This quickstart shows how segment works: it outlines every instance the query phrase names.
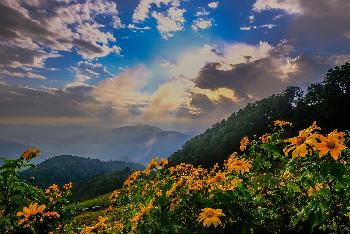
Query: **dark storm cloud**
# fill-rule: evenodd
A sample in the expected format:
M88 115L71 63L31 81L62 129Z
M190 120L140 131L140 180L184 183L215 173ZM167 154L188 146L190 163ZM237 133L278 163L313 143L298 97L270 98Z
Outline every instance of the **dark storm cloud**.
M55 43L50 39L54 34L41 25L36 21L34 21L26 17L20 12L15 9L8 6L3 3L5 2L0 2L0 37L9 40L14 39L20 36L29 37L36 41L50 45Z
M295 16L292 21L287 32L287 37L296 40L296 46L300 47L305 46L309 48L325 49L344 52L350 53L350 46L345 46L350 44L350 38L345 37L349 31L350 33L350 0L344 0L286 0L291 3L299 5L302 11L302 13Z
M0 106L1 112L0 117L38 117L36 116L45 117L79 117L94 116L98 114L103 114L108 108L100 106L99 102L89 95L89 91L93 88L88 86L82 86L70 87L63 90L54 89L48 90L40 90L17 86L11 86L0 83Z
M274 57L274 56L257 60L253 62L240 64L235 65L233 69L224 71L219 69L219 64L215 63L211 63L202 68L198 76L195 81L196 86L203 89L207 89L216 90L220 88L226 88L234 90L236 96L240 99L246 99L252 96L256 98L262 98L277 92L280 92L288 86L299 86L304 87L311 83L320 81L326 71L330 66L324 58L305 56L303 55L293 61L287 57Z

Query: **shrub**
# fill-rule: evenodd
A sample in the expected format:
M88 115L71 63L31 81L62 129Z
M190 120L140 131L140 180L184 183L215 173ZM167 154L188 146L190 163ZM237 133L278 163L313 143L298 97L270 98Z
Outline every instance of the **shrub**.
M0 211L1 215L0 220L0 233L47 233L55 231L64 231L65 225L69 221L72 216L72 211L67 208L69 202L67 198L71 193L72 183L66 184L60 189L55 183L45 190L44 190L29 184L19 179L18 173L22 168L35 166L28 162L34 158L39 156L40 151L31 147L21 155L19 159L13 160L8 160L4 159L4 165L0 167Z

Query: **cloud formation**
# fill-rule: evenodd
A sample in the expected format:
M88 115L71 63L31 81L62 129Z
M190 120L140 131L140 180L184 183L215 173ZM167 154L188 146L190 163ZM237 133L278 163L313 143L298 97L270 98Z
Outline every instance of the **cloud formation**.
M278 0L257 0L253 6L254 11L259 12L273 10L281 10L293 17L287 32L288 32L287 36L291 39L296 40L296 44L300 46L307 44L312 47L313 43L317 47L326 45L336 41L339 43L349 43L347 35L349 28L348 22L350 21L350 2L347 0L286 0L282 1Z
M211 19L197 18L199 19L194 20L192 24L192 27L193 31L198 31L200 29L207 29L211 27L213 23L213 20Z
M163 39L168 39L174 36L173 32L181 31L184 27L185 19L183 15L186 10L179 8L175 7L171 7L164 13L152 12L152 16L154 17L157 22L157 28L161 35Z
M52 89L48 88L34 89L27 87L1 84L0 100L0 107L10 110L5 114L1 114L0 118L3 122L24 121L35 123L39 122L55 124L63 122L70 124L80 122L85 124L121 126L141 123L169 127L180 126L187 129L201 129L211 125L219 119L224 118L248 103L278 92L291 85L306 87L310 83L320 81L325 71L335 63L348 58L344 55L340 55L331 59L317 56L308 56L301 54L295 57L290 56L295 52L293 47L286 40L275 46L265 42L261 42L255 45L239 43L216 45L206 45L183 53L173 60L164 60L158 66L163 69L167 78L151 89L145 88L156 79L154 68L143 65L139 65L125 70L117 76L100 81L100 74L104 73L108 76L108 72L100 63L82 62L76 65L73 70L76 74L76 82L61 89ZM85 85L85 79L96 79L95 85Z
M5 0L0 2L0 66L3 76L14 77L18 77L21 71L19 67L34 68L42 68L47 59L60 56L59 53L64 51L69 52L74 50L85 59L92 59L105 56L111 53L120 54L121 48L115 44L116 39L112 33L104 31L105 25L97 23L97 18L101 16L106 17L110 17L114 22L119 19L117 7L113 1L109 1L96 0L80 2L70 1L41 1ZM38 74L28 74L28 77L35 78L39 78ZM10 68L19 68L19 70L14 71Z

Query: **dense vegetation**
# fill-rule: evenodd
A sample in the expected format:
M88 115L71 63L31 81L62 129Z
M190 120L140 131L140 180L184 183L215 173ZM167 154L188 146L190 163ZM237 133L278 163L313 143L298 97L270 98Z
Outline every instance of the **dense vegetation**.
M142 169L145 167L140 164L121 161L111 161L105 162L98 159L91 159L82 157L67 155L61 155L49 159L39 164L35 167L21 172L20 174L21 178L43 188L47 187L54 183L60 186L71 181L74 185L74 187L78 187L89 180L98 175L109 173L128 168L131 170Z
M109 197L111 206L98 216L98 220L83 229L83 233L97 232L102 233L306 233L313 232L336 233L348 233L350 225L350 151L348 147L350 137L344 132L333 131L324 135L320 133L320 129L315 123L299 132L297 136L287 137L287 129L291 128L291 123L283 121L275 121L273 131L252 139L245 137L240 141L240 153L232 153L222 166L216 165L209 169L188 164L179 164L173 167L166 167L167 160L151 161L144 171L135 171L124 183L124 188L113 192ZM151 170L155 170L155 176L150 176Z
M115 171L115 172L98 175L85 182L81 184L76 186L72 191L72 197L71 197L73 201L82 201L94 198L98 196L106 194L111 192L114 190L122 187L125 180L132 172L129 167L124 168L126 169Z
M349 106L350 100L350 62L346 64L329 70L323 82L310 85L304 95L300 88L294 87L289 87L282 93L277 95L273 95L260 101L248 105L243 109L233 114L225 120L215 124L203 133L193 138L186 143L183 148L171 155L169 161L172 166L181 162L188 162L197 165L212 166L217 162L221 162L232 152L238 150L240 139L244 136L252 137L255 135L260 135L267 131L268 127L272 120L283 119L293 122L297 130L307 126L315 120L322 126L324 131L329 131L336 128L345 129L350 129L350 110ZM296 133L295 130L291 130L291 134Z
M66 198L71 192L72 184L68 183L60 187L54 184L43 190L20 181L18 177L18 170L33 158L38 156L38 150L28 149L18 160L6 160L4 166L0 167L0 188L2 192L0 198L0 233L156 233L248 233L303 233L307 232L348 233L350 221L350 152L349 148L350 138L348 133L333 130L327 134L321 134L321 129L314 123L291 138L286 130L292 127L291 123L279 120L274 122L273 130L253 139L245 137L240 142L240 153L235 152L230 155L221 167L217 163L210 169L182 163L169 168L167 160L152 160L145 170L133 172L125 181L122 189L115 190L111 194L85 203L94 203L109 204L108 208L94 212L79 213L78 218L72 218L76 206L71 206Z

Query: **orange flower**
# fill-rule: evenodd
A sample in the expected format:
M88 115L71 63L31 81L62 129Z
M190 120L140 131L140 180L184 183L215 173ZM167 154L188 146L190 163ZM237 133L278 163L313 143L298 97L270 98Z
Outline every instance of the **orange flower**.
M323 157L325 155L329 152L330 152L330 154L334 160L338 160L342 150L346 149L346 147L343 143L343 138L345 134L339 133L336 130L331 133L326 136L328 137L321 136L318 138L322 141L319 143L315 144L315 148L319 151L319 157Z
M110 194L109 199L110 201L115 202L119 196L120 192L119 190L116 190L114 191Z
M235 156L235 154L233 154L224 162L226 170L230 172L235 171L239 173L249 172L252 166L251 163L252 162L245 159L237 159Z
M73 185L72 182L70 182L68 183L63 185L63 189L66 190L72 189Z
M308 196L310 197L312 196L317 192L324 188L324 184L322 183L316 183L315 187L314 188L310 186L310 187L307 192Z
M309 153L310 155L312 152L312 148L317 142L318 137L319 138L320 134L314 133L314 131L321 130L316 124L316 122L314 122L311 126L306 129L299 131L299 135L296 137L291 138L286 140L286 142L290 143L290 144L286 146L283 150L286 156L292 151L292 157L294 158L298 156L299 156L303 157Z
M141 173L141 171L136 171L134 172L130 175L129 176L127 179L126 181L125 179L124 186L128 187L138 178Z
M162 159L162 160L158 162L154 159L153 158L149 164L148 164L146 168L143 172L145 175L150 175L151 171L155 168L159 167L163 167L168 164L168 161L166 159Z
M245 138L244 136L240 142L240 150L243 151L244 151L249 143L249 140L247 136Z
M35 148L30 148L28 149L24 152L22 153L22 157L28 160L39 156L40 152L40 150Z
M292 126L292 123L285 121L280 120L276 120L275 122L274 120L274 126L280 126L278 127L288 126Z
M17 216L20 217L22 217L22 219L18 221L18 224L21 225L25 224L24 225L25 228L30 227L30 223L35 221L36 219L35 217L34 219L31 217L38 215L42 215L45 208L47 207L44 205L40 205L39 207L37 203L30 203L28 207L24 207L22 211L17 212Z
M205 208L200 211L202 211L198 216L198 221L203 223L204 228L205 227L208 227L212 225L213 224L216 228L218 225L222 225L220 218L221 217L226 215L222 212L222 209L215 209L209 208Z
M270 135L267 133L263 135L260 137L260 138L263 143L267 143L269 140Z
M176 205L179 203L180 199L178 196L174 198L171 203L169 207L171 209L169 210L174 210Z

